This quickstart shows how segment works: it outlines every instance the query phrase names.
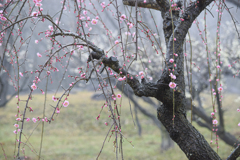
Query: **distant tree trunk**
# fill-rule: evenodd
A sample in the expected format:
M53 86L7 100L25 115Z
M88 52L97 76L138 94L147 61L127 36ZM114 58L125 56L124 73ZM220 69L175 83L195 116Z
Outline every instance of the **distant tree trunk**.
M138 133L141 137L141 126L139 122L138 123L137 114L137 109L143 114L149 118L152 119L153 123L160 129L161 133L161 149L163 150L167 150L173 147L174 147L174 143L170 137L169 134L163 125L161 125L155 115L152 114L142 107L133 97L134 93L131 87L128 86L130 85L124 85L124 86L123 90L122 87L121 83L118 83L117 86L118 89L123 91L124 95L130 99L133 102L134 106L134 111L136 115L136 121L138 128ZM152 106L155 108L157 108L157 105L148 97L144 97L143 100L151 106Z
M164 151L168 150L169 149L174 147L174 143L172 139L170 138L169 134L163 125L162 124L160 129L161 131L161 150Z
M4 107L7 101L8 85L8 75L7 73L3 73L0 78L0 107Z
M7 98L8 91L9 87L9 82L8 84L9 78L9 76L7 72L4 72L4 69L2 69L2 73L3 72L0 76L0 107L4 107L8 101ZM6 67L4 68L8 70L9 73L11 69L11 64L9 62L8 63L6 59L7 58L3 59L3 66Z

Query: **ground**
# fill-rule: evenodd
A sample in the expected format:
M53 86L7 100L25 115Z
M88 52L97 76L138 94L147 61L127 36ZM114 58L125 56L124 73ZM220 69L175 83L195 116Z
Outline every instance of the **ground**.
M108 117L109 113L107 108L104 107L99 120L97 122L96 117L98 116L104 101L95 101L90 98L93 94L93 92L85 91L74 94L70 94L69 100L70 104L67 108L62 108L60 113L51 124L45 123L45 127L42 152L42 158L46 160L59 160L86 159L84 160L96 159L109 128L110 124L106 127L105 122L111 122ZM122 132L127 139L125 139L123 144L125 160L148 160L173 160L186 159L186 157L176 144L173 149L164 152L160 150L161 138L160 131L153 124L151 120L143 115L139 112L139 117L143 132L141 137L138 136L138 130L134 125L130 111L130 107L128 99L124 95L121 104L121 114ZM16 115L17 110L15 98L4 108L0 108L0 124L1 128L0 137L0 143L2 143L3 148L0 145L0 159L4 159L2 148L9 159L13 159L15 133L12 132L16 129L12 126L16 123L14 115ZM239 138L240 132L240 127L237 126L240 121L239 112L236 111L238 107L238 94L225 94L223 100L223 105L225 112L226 130L230 132ZM42 123L32 123L32 121L25 124L24 129L24 141L33 132L25 148L25 154L33 159L37 159L35 151L39 152ZM33 113L27 113L27 117L31 118L35 117L42 116L43 104L43 100L44 96L39 94L33 94L33 100L30 104L34 111ZM113 138L107 138L104 148L99 159L106 160L111 160L115 158L115 149L113 146ZM231 152L232 148L226 145L219 139L219 154L224 160ZM211 132L203 128L198 127L195 122L193 124L202 133L209 142L211 141ZM211 114L211 108L209 96L205 93L202 97L204 98L204 106ZM46 110L46 115L49 117L53 109L49 104ZM24 100L27 95L23 95L19 97L22 100L20 105L21 111L24 106ZM49 94L47 103L55 106L56 102L51 101L52 94ZM147 108L155 114L153 107L148 106L142 102L143 106ZM213 143L212 147L216 150L217 146ZM132 141L133 146L127 141ZM213 136L213 142L215 142L215 138ZM133 105L131 105L132 111L133 109ZM190 113L187 114L190 118ZM33 129L37 126L35 130Z

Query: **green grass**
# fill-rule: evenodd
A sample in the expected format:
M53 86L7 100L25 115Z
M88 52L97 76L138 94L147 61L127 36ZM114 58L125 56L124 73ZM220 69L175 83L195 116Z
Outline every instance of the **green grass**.
M42 155L42 159L49 160L63 160L82 159L87 160L96 159L109 128L109 126L105 126L104 122L111 122L107 115L111 114L105 106L102 112L99 121L96 120L104 101L95 101L90 98L93 93L85 91L75 94L70 94L69 99L70 105L66 108L61 108L61 113L53 118L55 119L51 124L45 123L43 140ZM151 120L143 115L139 111L139 119L142 126L142 135L140 138L138 135L137 129L134 125L130 111L129 101L125 98L123 99L121 110L121 116L122 132L127 139L133 143L134 147L125 139L123 143L123 153L126 160L149 160L173 160L186 159L186 157L176 144L174 148L167 151L161 151L160 145L161 143L161 133L153 124ZM13 159L15 144L14 146L16 136L12 131L16 129L12 126L16 123L15 116L17 111L16 104L16 99L14 99L4 108L0 108L0 126L1 130L0 135L0 142L2 145L8 159ZM236 125L240 122L239 113L236 112L238 102L233 101L238 97L236 95L227 94L223 100L223 107L226 108L225 117L226 129L237 137L240 135L240 129ZM25 154L33 159L37 159L37 155L39 151L42 123L37 126L37 123L29 122L25 122L23 133L28 137L32 133L33 133L25 147ZM28 106L33 108L34 112L27 112L26 117L32 118L35 117L42 117L42 113L44 101L44 95L33 95L33 99ZM115 159L115 149L113 146L113 138L108 138L99 159L104 160L110 160ZM219 144L219 154L224 160L230 153L232 148L226 145L220 139ZM46 116L49 117L52 113L53 109L50 105L57 104L51 100L51 93L48 97L46 111ZM210 142L210 131L203 128L199 128L194 122L193 124L204 136ZM207 95L203 95L204 99L204 106L211 114L211 104ZM26 99L27 95L20 96L21 101L20 105L20 109L22 112L25 105L23 100ZM156 114L152 107L139 100L140 103L152 113ZM3 151L0 147L0 159L4 159ZM25 136L23 136L23 142L27 142ZM215 143L212 148L216 149Z

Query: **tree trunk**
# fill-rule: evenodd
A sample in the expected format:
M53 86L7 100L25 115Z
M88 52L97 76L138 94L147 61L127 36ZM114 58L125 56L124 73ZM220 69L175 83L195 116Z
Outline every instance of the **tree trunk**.
M221 159L216 152L213 151L213 150L208 143L200 133L196 130L194 126L191 125L183 113L177 113L176 112L175 117L173 122L173 112L169 111L169 107L173 107L171 106L166 106L162 105L162 106L158 108L158 118L166 128L169 133L170 137L177 143L183 152L184 152L188 159L193 160L219 160Z
M164 151L168 150L169 149L174 147L174 143L170 136L169 135L169 134L163 125L161 125L161 130L160 128L161 132L161 150Z

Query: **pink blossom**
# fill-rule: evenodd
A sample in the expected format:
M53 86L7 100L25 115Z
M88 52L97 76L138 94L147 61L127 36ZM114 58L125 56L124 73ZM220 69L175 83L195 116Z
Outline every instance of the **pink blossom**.
M140 70L139 75L144 75L144 73L145 72L141 71Z
M144 75L142 75L141 78L142 80L144 77Z
M211 113L212 117L215 113L213 112Z
M17 130L14 130L13 133L16 134L17 134Z
M95 118L98 120L99 120L100 116L100 114Z
M23 77L23 73L21 72L19 72L19 74L22 78Z
M176 76L171 73L170 72L170 76L172 79L176 79Z
M120 18L122 20L126 19L126 15L124 14L122 14Z
M64 108L65 107L68 107L69 103L69 102L65 100L63 103Z
M144 3L146 3L146 0L144 0Z
M40 3L36 3L35 6L37 7L41 7L43 5Z
M169 87L173 89L174 88L176 87L176 83L172 82L170 82L169 85Z
M87 11L85 9L83 12L84 15L87 15Z
M215 119L213 121L214 126L215 125L219 122Z
M91 20L92 25L96 25L98 21L96 19L92 19L92 22Z
M35 124L37 120L36 118L32 118L32 120Z
M34 90L38 89L37 88L36 84L34 82L32 86L31 84L31 88Z
M18 128L20 126L18 124L14 124L14 127Z
M109 123L105 122L105 125L108 126L108 124Z
M119 44L119 41L117 40L116 39L115 44Z
M221 91L224 89L221 87L219 87L218 90Z
M52 99L53 101L57 101L57 99L53 94Z
M217 67L218 68L220 68L219 64Z
M174 62L174 59L170 59L169 62L172 63Z
M6 21L7 19L6 18L2 16L1 19L2 21Z
M104 9L105 7L105 2L102 2L101 5Z
M240 127L240 123L238 123L239 128Z
M48 28L51 30L53 30L53 26L49 25Z
M17 118L16 121L21 121L21 118Z
M131 33L129 32L125 32L125 35L129 35L130 37ZM133 37L134 37L134 36L133 35Z
M127 78L125 76L123 78L121 77L117 80L119 81L123 81Z
M130 29L134 26L132 25L134 24L130 23L129 28Z
M117 98L121 98L121 94L119 94L118 93Z
M240 109L238 107L237 111L240 112Z
M153 78L151 77L149 77L150 82Z
M79 50L84 50L84 46L82 45L80 45L78 46Z
M32 17L33 15L35 19L38 15L38 12L32 12Z
M39 57L41 57L43 56L39 53L37 53L38 58Z
M38 44L39 41L37 40L35 40L35 44Z
M30 120L30 118L26 118L26 121L29 122Z
M42 2L42 0L33 0L34 3L38 3Z

